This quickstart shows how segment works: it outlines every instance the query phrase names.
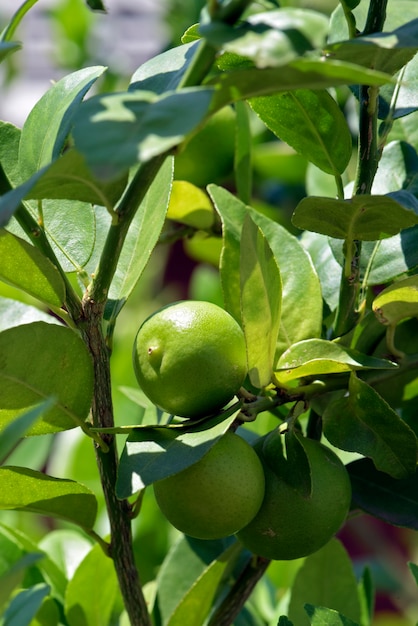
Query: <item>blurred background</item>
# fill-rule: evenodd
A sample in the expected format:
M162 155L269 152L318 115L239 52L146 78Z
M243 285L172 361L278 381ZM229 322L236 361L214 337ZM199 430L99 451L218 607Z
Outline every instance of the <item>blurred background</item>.
M143 62L167 48L181 43L181 36L190 25L197 22L205 0L104 0L108 14L92 13L83 0L39 0L24 19L14 38L23 42L23 50L10 56L0 67L0 119L21 127L32 108L53 82L78 69L93 65L105 65L109 70L96 88L104 91L125 90L133 73ZM186 240L158 247L133 296L122 312L116 328L112 361L115 411L119 425L138 423L143 415L134 399L136 384L131 363L131 348L137 328L146 316L164 304L183 298L203 299L223 304L217 266L220 242L198 234ZM418 560L416 536L412 533L391 528L364 515L349 522L340 536L352 556L359 576L365 564L370 566L378 592L378 613L374 626L414 626L413 612L418 608L417 591L405 562ZM290 216L299 199L307 194L334 195L333 181L275 138L255 119L251 118L253 142L253 205L294 232L290 222ZM235 111L230 107L217 115L176 160L175 179L190 181L201 188L212 181L234 190L233 166L235 133ZM91 442L74 430L52 437L47 436L26 440L13 454L7 463L42 469L53 475L77 480L92 488L99 496L101 491ZM142 581L152 581L168 549L178 534L165 523L156 507L152 494L147 492L141 515L134 528ZM89 548L91 540L64 524L23 513L0 512L0 521L20 529L46 546L53 542L54 531L65 529L75 566ZM259 587L253 602L285 603L289 586L301 562L272 563L265 583ZM338 0L286 0L279 5L316 9L329 15L338 4ZM0 0L0 31L20 4L16 0ZM347 90L342 89L336 95L348 118L355 122L355 106ZM24 296L0 284L0 296L10 296L32 303ZM102 501L97 531L105 533L107 529ZM257 3L260 10L275 4L266 0Z

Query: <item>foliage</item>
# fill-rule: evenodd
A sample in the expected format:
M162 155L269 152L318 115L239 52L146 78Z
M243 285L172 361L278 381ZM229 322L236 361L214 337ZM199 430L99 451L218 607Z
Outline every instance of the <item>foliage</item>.
M2 625L85 625L186 626L339 624L365 626L375 623L375 583L370 569L363 568L357 581L352 560L340 540L335 538L305 560L271 562L245 550L234 536L208 542L177 534L163 521L148 487L158 480L194 465L231 428L251 442L259 435L289 432L324 441L346 464L353 491L351 515L367 514L391 527L418 530L417 434L418 368L417 322L418 156L418 6L414 0L341 0L331 15L284 1L207 0L197 24L191 25L181 41L137 68L125 90L104 92L100 87L107 70L100 65L78 68L51 86L30 113L22 128L0 121L0 510L0 608ZM149 313L175 298L164 282L180 242L194 261L193 289L204 299L219 301L243 328L246 340L249 377L231 405L192 422L162 413L135 387L131 356L136 329ZM0 35L0 62L19 52L18 27L37 0L27 0L18 8ZM412 563L403 583L416 592L417 566ZM105 12L102 1L86 1L86 10ZM405 619L418 605L405 593ZM55 529L47 534L41 520Z

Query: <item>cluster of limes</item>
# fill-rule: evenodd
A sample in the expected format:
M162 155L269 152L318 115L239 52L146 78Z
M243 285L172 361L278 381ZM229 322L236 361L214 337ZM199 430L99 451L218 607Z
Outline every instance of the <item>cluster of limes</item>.
M347 515L351 500L351 487L347 471L338 456L322 443L291 433L285 437L276 431L260 439L253 447L237 434L229 431L220 437L200 460L187 468L154 483L154 492L160 508L166 517L176 528L193 537L204 539L216 539L236 534L243 545L256 554L271 559L293 559L308 555L323 546L339 530ZM158 407L174 415L195 419L215 413L231 401L243 383L247 372L245 338L240 326L226 311L211 303L186 301L173 304L158 311L143 323L136 337L133 355L135 372L142 390ZM292 436L298 453L288 454L282 440ZM305 468L307 480L301 475L301 467Z

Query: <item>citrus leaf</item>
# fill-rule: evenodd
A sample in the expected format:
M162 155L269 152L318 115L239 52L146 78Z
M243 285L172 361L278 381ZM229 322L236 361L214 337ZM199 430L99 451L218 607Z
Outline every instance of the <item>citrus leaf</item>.
M148 262L163 227L170 195L173 172L173 163L171 157L165 161L152 183L138 209L129 229L109 291L109 296L104 316L108 319L116 317L132 292Z
M418 276L414 275L410 277L396 282L385 289L375 298L372 304L372 308L377 318L382 324L389 325L396 324L404 319L418 316Z
M168 427L144 427L131 433L126 442L121 457L116 488L118 498L125 498L130 496L156 481L165 478L183 470L200 460L227 430L236 417L237 412L236 407L219 416L207 421L202 424L192 425L186 430L178 430Z
M319 280L309 256L297 239L284 228L243 203L226 190L211 184L208 190L221 217L223 230L223 246L220 269L226 309L237 320L241 320L240 301L240 279L239 274L241 229L247 213L262 231L274 255L282 277L282 296L280 330L276 352L276 356L297 341L321 335L322 313L322 298Z
M245 102L240 101L235 104L236 118L235 153L234 154L234 174L238 197L244 202L249 204L252 192L253 168L252 155L253 142L252 131L250 121L250 110Z
M93 390L93 370L91 358L82 340L74 331L64 327L39 321L13 328L0 332L0 428L5 426L23 413L50 397L55 397L56 401L53 407L45 412L28 434L42 434L72 428L84 421L89 413Z
M39 610L44 600L50 594L50 586L44 583L38 583L32 587L19 591L13 598L6 610L3 617L2 626L30 626Z
M397 368L396 364L390 361L366 355L337 343L321 339L309 339L294 344L280 356L275 371L276 377L283 383L302 377L345 372L349 372L353 370L372 369L386 369Z
M97 500L93 493L83 485L72 480L55 478L44 473L27 468L10 466L2 466L0 470L0 476L2 487L0 495L0 510L23 510L38 514L61 518L86 528L92 528L96 519L97 507Z
M314 197L304 198L297 206L292 217L292 223L298 228L312 231L340 239L355 239L363 241L371 241L383 239L397 234L402 230L418 224L418 216L411 210L406 209L392 198L387 196L379 196L359 195L347 200L341 200L324 197Z
M351 620L335 610L324 607L320 607L309 604L306 604L304 608L309 618L309 621L312 626L359 626L359 623Z
M18 8L10 19L8 24L0 35L0 42L6 42L10 41L23 18L30 8L34 6L38 0L25 0Z
M8 569L0 573L0 610L12 592L16 587L20 586L25 576L26 570L41 560L45 556L41 553L33 553L25 554L18 560L9 565L7 562L10 557L10 553L6 555L4 542L0 540L0 544L2 549L3 564L8 566Z
M19 164L20 174L23 180L30 178L36 172L57 158L60 154L72 125L74 114L86 92L105 70L103 66L84 68L66 76L53 85L42 97L33 108L26 120L21 133L19 153Z
M106 556L100 546L96 544L79 565L67 586L64 609L69 626L107 626L111 621L111 614L117 596L118 586L115 569L112 560Z
M0 431L0 463L11 452L21 439L33 425L40 416L51 408L54 403L54 399L48 399L39 405L21 415L7 425L4 429Z
M350 463L346 466L350 476L353 492L353 504L367 513L392 525L418 530L418 472L404 479L395 479L382 472L378 471L370 459L360 459Z
M357 588L357 581L353 569L352 563L345 549L337 539L332 539L328 544L318 551L306 558L303 564L297 573L293 584L288 613L290 620L299 626L307 626L311 623L304 608L307 603L316 606L325 606L340 612L359 624L361 611ZM328 575L331 570L333 575Z
M350 378L348 395L335 400L328 405L323 415L324 434L332 444L344 450L358 452L372 459L377 469L388 474L394 478L404 478L415 471L417 456L417 440L413 431L383 399L373 388L353 374Z
M22 239L1 228L0 233L0 254L2 261L0 268L0 279L20 289L51 306L60 308L65 300L65 287L62 277L54 265L36 248Z
M18 50L22 47L20 43L14 42L6 42L0 41L0 62L5 59L8 55Z
M54 316L45 312L38 308L10 298L4 298L0 296L0 332L10 328L37 321L42 321L57 325L61 325L61 322Z
M167 218L174 221L190 226L194 228L203 230L211 228L214 222L214 209L207 195L202 189L187 181L179 180L175 180L173 183L167 213Z
M409 567L414 578L418 586L418 565L417 565L413 563L409 563Z
M183 597L168 620L165 626L183 626L187 623L190 626L200 626L204 621L211 609L219 586L228 568L231 568L231 563L237 559L243 549L238 542L235 542L213 561L208 566L203 572L195 581L193 585Z
M95 96L82 104L76 118L73 131L76 147L85 157L94 174L100 178L112 179L121 175L131 166L140 162L145 162L156 156L166 152L183 141L186 135L197 129L206 116L213 93L213 88L195 87L167 93L160 96L148 91L131 91L127 93Z
M346 169L352 153L352 141L350 131L344 116L336 102L326 90L310 90L297 89L283 93L249 100L251 107L273 133L322 170L333 175L340 174Z
M259 228L248 215L244 221L241 236L240 272L241 292L241 311L244 334L246 338L249 379L254 387L260 389L268 385L271 380L280 323L281 293L281 277L277 262L267 241Z

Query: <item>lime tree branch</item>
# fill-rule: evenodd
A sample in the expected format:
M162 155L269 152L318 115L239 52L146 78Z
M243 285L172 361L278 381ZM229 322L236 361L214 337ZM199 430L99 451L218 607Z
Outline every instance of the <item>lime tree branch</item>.
M358 150L358 163L354 191L354 195L365 194L370 194L377 169L381 152L378 143L378 131L377 127L379 87L362 85L359 88L359 127ZM359 315L358 309L360 286L360 272L361 242L357 240L346 240L344 246L345 262L341 278L340 286L339 303L334 328L334 336L341 336L347 333L354 327ZM370 0L369 10L364 30L362 36L382 31L386 16L387 0Z

